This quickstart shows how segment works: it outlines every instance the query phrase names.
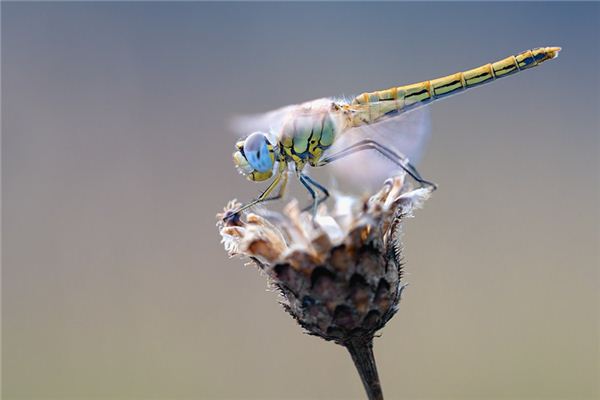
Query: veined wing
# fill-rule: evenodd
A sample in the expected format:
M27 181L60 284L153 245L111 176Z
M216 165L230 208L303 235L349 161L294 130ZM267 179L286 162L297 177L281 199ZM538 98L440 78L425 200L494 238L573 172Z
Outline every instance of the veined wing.
M262 132L275 134L279 132L285 121L298 107L298 105L289 105L278 109L263 113L256 114L235 116L231 121L230 126L234 133L241 137L244 137L251 133L258 131Z
M237 134L241 136L245 136L256 131L278 135L286 121L291 117L298 117L304 115L310 116L313 113L321 111L330 106L332 101L324 98L311 101L299 104L290 105L271 111L263 113L249 115L237 116L233 118L231 125L232 130Z
M366 139L372 140L387 148L408 158L412 165L416 165L422 156L423 149L429 137L430 129L429 108L422 107L400 114L383 118L377 122L353 128L339 134L331 148L326 151L325 156L332 155ZM335 175L354 186L364 189L371 189L379 186L388 178L400 172L401 168L376 151L370 149L357 152L337 160L326 167Z

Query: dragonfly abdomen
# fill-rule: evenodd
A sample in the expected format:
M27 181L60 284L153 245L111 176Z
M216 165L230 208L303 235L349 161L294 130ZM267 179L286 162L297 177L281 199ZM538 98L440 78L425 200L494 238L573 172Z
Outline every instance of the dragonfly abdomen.
M560 50L560 47L546 47L526 51L476 68L435 79L379 91L364 93L358 96L352 101L352 105L364 105L366 109L355 122L358 126L367 123L372 123L385 116L403 112L428 103L495 80L538 65L547 60L555 58Z

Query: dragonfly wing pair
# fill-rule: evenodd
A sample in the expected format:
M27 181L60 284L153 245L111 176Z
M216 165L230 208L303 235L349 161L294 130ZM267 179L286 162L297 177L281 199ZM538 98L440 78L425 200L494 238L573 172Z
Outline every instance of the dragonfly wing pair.
M352 128L340 133L331 148L324 154L324 158L331 155L336 154L367 140L372 141L398 155L409 162L414 166L420 161L425 146L430 136L430 111L426 108L418 108L405 113L383 118L377 122ZM370 148L363 151L358 151L341 158L325 167L333 175L351 187L366 190L371 190L381 185L387 178L401 173L402 168L374 148Z

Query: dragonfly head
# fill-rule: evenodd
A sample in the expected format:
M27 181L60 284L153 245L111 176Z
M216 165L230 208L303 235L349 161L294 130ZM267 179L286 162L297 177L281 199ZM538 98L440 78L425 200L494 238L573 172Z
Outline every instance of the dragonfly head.
M255 181L263 181L273 176L276 157L275 152L276 150L271 142L268 140L267 135L261 132L254 132L247 137L236 144L237 150L233 155L234 163L239 171L250 180Z

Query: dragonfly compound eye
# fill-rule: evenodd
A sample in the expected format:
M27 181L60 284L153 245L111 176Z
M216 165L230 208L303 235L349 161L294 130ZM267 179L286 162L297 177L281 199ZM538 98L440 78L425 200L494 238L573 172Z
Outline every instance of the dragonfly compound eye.
M243 151L245 157L252 168L261 173L267 172L272 170L274 161L274 157L272 147L263 133L259 132L255 132L248 136L244 142Z

